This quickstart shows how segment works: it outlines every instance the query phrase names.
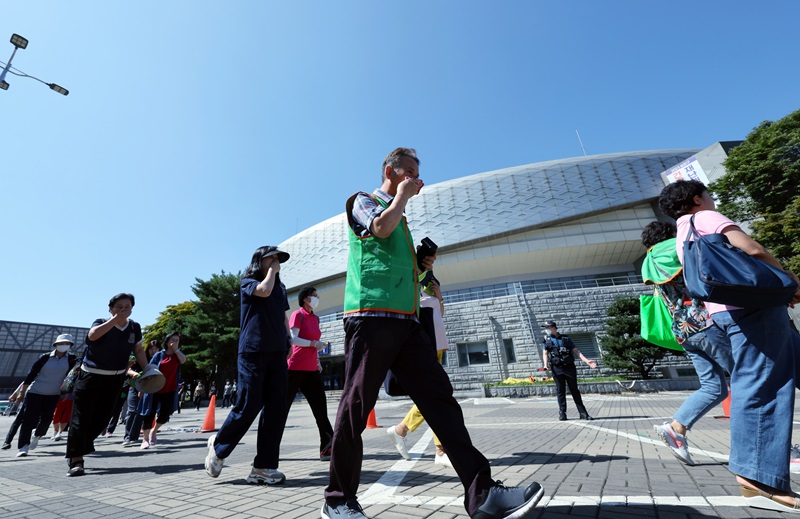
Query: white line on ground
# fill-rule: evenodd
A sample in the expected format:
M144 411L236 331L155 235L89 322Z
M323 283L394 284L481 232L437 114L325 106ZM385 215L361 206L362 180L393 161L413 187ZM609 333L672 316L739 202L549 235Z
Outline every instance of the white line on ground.
M363 504L389 504L394 503L394 493L407 474L414 466L431 441L433 434L432 429L428 428L417 442L408 450L412 459L408 460L402 459L394 464L379 480L369 487L365 493L358 499Z
M482 405L490 405L513 404L518 403L509 398L503 397L499 397L497 398L478 398L472 399L474 404L479 406ZM464 401L465 404L469 401Z
M646 443L669 449L662 441L619 431L579 422L573 422L572 425L592 429L610 434L612 434L634 440L642 443ZM699 454L719 461L728 462L729 456L724 454L692 447L690 451L692 455Z
M744 498L740 496L684 496L678 497L672 496L565 496L544 497L537 507L554 506L640 506L645 505L662 506L717 507L741 507L748 506Z
M635 496L563 496L559 495L550 497L546 496L537 504L537 508L556 507L590 506L609 507L673 506L696 507L749 507L744 498L740 496L651 496L647 495ZM374 495L369 497L360 497L359 502L363 505L383 505L434 506L438 507L445 506L463 507L463 497L419 495L414 496L392 495Z
M565 423L558 420L543 421L539 420L535 422L512 422L508 423L504 422L482 423L475 423L472 419L468 425L468 428L495 428L499 425L511 427L530 427L535 424L537 425L544 424L553 424L560 423L566 425L574 424L579 425L576 420L570 420ZM672 417L656 417L634 418L629 419L623 418L614 418L613 420L617 420L626 422L633 421L649 421L655 423L659 420L664 420ZM604 421L602 417L596 418L593 420L596 422Z

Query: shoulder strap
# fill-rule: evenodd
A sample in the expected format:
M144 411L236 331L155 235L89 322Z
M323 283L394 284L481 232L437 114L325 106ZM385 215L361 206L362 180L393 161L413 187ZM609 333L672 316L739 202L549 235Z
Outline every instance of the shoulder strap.
M27 378L35 378L39 373L44 365L47 361L50 354L48 351L48 353L44 353L36 360L31 368L30 372Z
M690 232L687 233L684 243L687 243L692 240L690 240L690 236L695 236L697 240L698 239L702 237L699 234L696 230L694 223L694 221L696 214L695 214L691 216L690 221Z

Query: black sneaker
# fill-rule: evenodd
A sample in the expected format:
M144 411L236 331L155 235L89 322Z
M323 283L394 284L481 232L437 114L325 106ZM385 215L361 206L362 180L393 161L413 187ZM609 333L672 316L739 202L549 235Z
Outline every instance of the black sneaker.
M1 448L0 449L4 450L8 450L11 448L11 444L9 443L3 443Z
M567 419L567 415L564 413L560 413L559 416L559 420L562 421L566 421Z
M580 415L580 419L584 420L588 420L590 421L594 419L587 413L585 413Z
M68 461L68 465L69 469L66 475L68 477L79 477L85 475L84 462L82 461L72 463Z
M505 487L501 482L496 481L494 486L490 489L487 498L474 514L471 519L521 519L527 517L544 494L544 490L541 485L535 482L525 488L521 487Z
M321 519L369 519L364 513L363 509L362 509L355 498L336 506L332 506L325 503L321 510Z

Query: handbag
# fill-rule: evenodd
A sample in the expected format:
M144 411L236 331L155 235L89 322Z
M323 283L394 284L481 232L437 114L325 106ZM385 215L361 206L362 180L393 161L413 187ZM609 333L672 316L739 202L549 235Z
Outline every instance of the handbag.
M61 394L66 394L73 393L75 383L79 375L82 364L82 359L78 359L73 366L69 371L65 377L61 385L60 390Z
M690 230L683 245L684 257L684 280L688 292L700 300L746 308L763 308L788 305L799 287L786 272L744 252L731 244L724 234L717 233L700 236L694 227L694 214L690 220ZM694 235L694 241L689 240Z
M683 351L683 349L677 341L672 329L673 321L668 308L661 298L657 296L641 294L640 297L640 311L641 329L640 334L642 338L651 343L661 347L673 350Z

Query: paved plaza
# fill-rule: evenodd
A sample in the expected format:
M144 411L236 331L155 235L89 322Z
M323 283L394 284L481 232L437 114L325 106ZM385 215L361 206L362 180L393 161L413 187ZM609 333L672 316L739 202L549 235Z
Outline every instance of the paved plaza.
M713 417L723 413L719 407L697 424L689 436L696 466L690 468L678 462L656 436L652 425L667 419L689 393L669 392L653 394L587 395L583 398L594 421L579 421L570 401L570 421L558 422L555 398L460 398L473 443L491 460L494 478L512 486L538 480L546 492L532 517L557 519L569 516L591 518L759 518L782 517L786 515L746 507L726 464L730 446L728 420ZM318 435L307 403L295 402L283 438L281 470L288 476L285 485L272 487L245 484L255 450L255 427L250 431L228 460L219 479L208 478L203 467L208 434L197 433L206 410L185 409L160 432L158 445L148 450L121 447L120 428L113 438L97 440L97 454L87 457L85 477L65 478L64 442L45 440L26 458L16 458L16 442L11 450L0 452L0 518L138 518L318 518L329 465L318 460ZM387 437L385 427L400 421L411 406L410 400L380 401L375 409L379 428L364 431L364 458L359 500L370 518L465 518L462 488L453 470L434 464L431 432L425 424L408 437L413 460L402 460ZM13 417L0 417L0 433L4 436ZM216 409L217 427L228 410ZM328 402L331 421L335 418L336 402Z

